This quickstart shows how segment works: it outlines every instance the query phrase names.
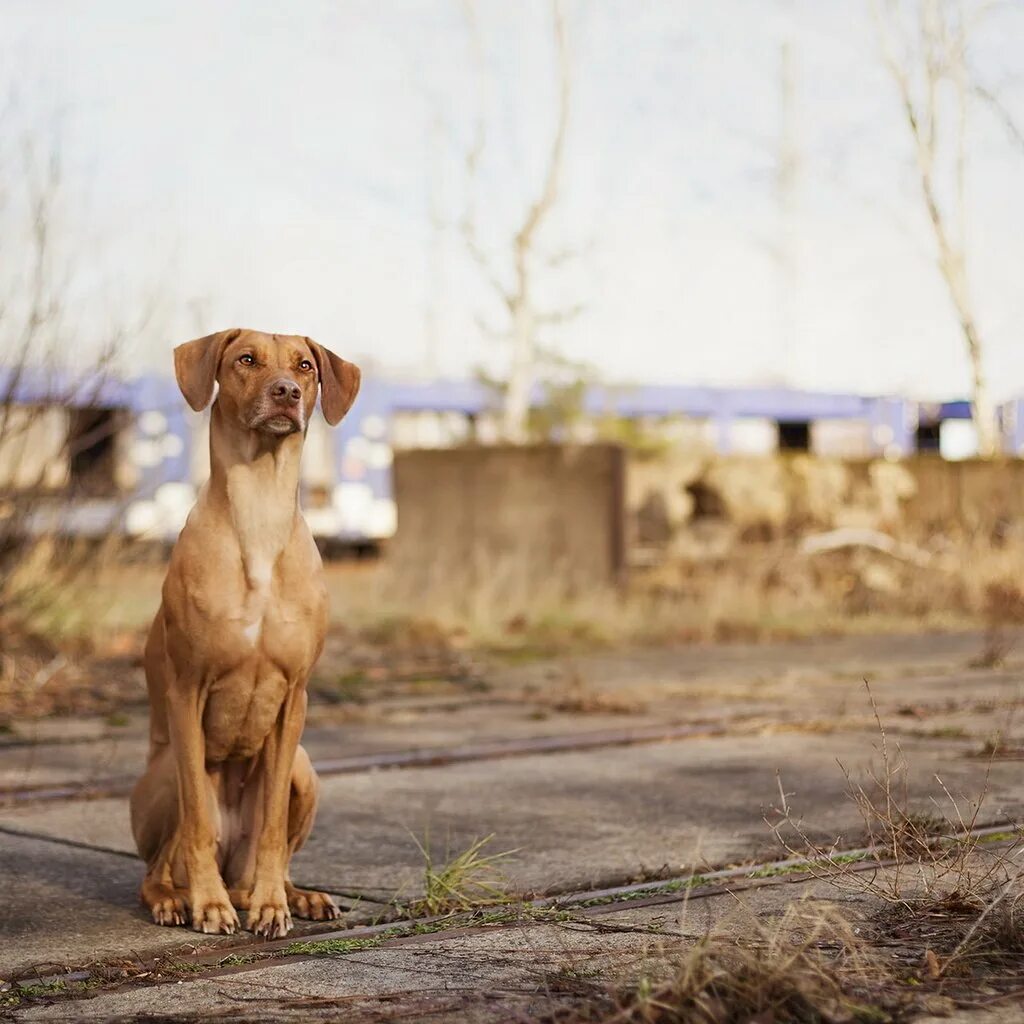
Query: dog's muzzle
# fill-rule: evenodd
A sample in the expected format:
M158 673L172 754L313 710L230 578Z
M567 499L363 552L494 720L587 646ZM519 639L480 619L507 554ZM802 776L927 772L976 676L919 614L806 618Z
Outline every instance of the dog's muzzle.
M303 430L305 425L301 390L295 382L283 377L269 386L252 422L253 427L275 435L284 435Z

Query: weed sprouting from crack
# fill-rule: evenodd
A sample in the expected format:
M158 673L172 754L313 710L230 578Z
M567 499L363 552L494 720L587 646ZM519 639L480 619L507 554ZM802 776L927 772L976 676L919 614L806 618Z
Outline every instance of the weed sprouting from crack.
M702 875L694 875L684 879L671 879L662 883L655 883L641 888L607 894L582 900L574 900L570 905L577 908L590 908L605 905L630 902L691 890L712 883Z
M865 682L879 735L880 768L869 770L866 782L857 781L843 764L839 764L847 782L848 796L861 817L869 851L862 859L875 861L878 872L842 871L845 858L837 852L838 840L827 848L811 838L791 813L784 792L780 820L768 823L780 844L793 856L807 858L808 871L821 873L824 864L830 874L838 866L837 885L852 884L855 889L910 910L924 898L935 900L984 888L999 878L1006 856L983 857L984 838L975 833L988 790L988 774L980 796L973 801L968 816L938 775L933 777L949 808L949 816L933 811L923 812L911 805L908 782L909 766L900 748L890 749L888 738L869 685ZM1007 835L1012 842L1023 838L1015 831Z
M767 879L786 876L811 874L815 871L826 872L840 866L854 864L870 857L869 851L859 850L845 853L834 852L815 858L800 857L792 863L770 864L752 868L745 874L731 874L727 877L695 874L685 878L677 878L624 891L610 893L581 900L574 900L567 905L577 908L590 908L605 905L637 901L710 887L726 887L734 881Z
M562 909L537 907L525 902L491 909L478 909L467 912L449 914L434 920L411 920L404 922L397 922L391 927L373 935L348 938L343 937L295 941L279 952L278 956L307 955L342 955L377 948L392 940L421 935L437 934L459 928L497 926L522 922L539 923L558 923L571 919L571 914Z
M299 955L343 955L379 947L388 939L407 934L399 929L363 938L353 938L349 939L339 938L293 942L280 952L279 956L285 957Z
M499 862L515 854L517 849L490 854L483 852L493 839L493 834L473 840L468 847L456 854L446 851L444 861L440 864L436 863L431 852L428 833L422 842L413 834L413 839L424 861L424 895L409 903L406 909L411 917L434 916L471 910L478 907L510 902L511 898L507 892L505 879L497 866Z
M795 863L787 864L768 865L752 870L747 877L753 879L760 879L794 875L808 874L816 871L830 871L843 866L857 863L866 859L871 855L866 851L853 851L846 853L832 852L826 856L811 858L802 858Z
M74 997L97 987L100 983L98 979L70 980L70 981L59 978L51 981L9 983L9 987L0 990L0 1009L13 1009L27 1002L41 1000L50 1000Z
M191 961L175 961L163 965L162 973L171 974L189 974L200 973L209 969L207 965Z
M247 954L230 954L219 960L217 966L222 967L243 966L266 958L264 954L249 953Z
M810 839L784 803L785 819L770 826L787 851L807 856L810 873L881 902L877 916L891 932L926 945L922 952L931 980L971 976L978 970L999 981L1019 964L1024 948L1024 870L1014 859L1024 839L1021 827L984 836L978 834L978 820L988 792L988 773L980 795L972 801L967 816L939 776L934 777L951 811L948 816L912 808L908 792L908 765L900 749L892 752L869 685L865 682L880 736L881 769L869 772L868 783L856 782L842 765L850 798L861 816L870 846L862 860L874 861L875 871L845 869L839 858ZM791 827L805 848L798 851L782 831L782 824ZM825 873L819 866L827 860L831 870Z

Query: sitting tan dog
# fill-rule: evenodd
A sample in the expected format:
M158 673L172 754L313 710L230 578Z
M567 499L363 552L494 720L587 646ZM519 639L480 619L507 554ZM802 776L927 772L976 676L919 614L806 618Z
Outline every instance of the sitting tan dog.
M132 829L147 870L140 894L158 925L181 925L190 918L195 931L232 934L239 925L235 907L248 911L247 927L260 936L281 937L291 929L291 915L321 920L340 916L328 894L294 888L288 862L310 833L317 802L317 775L299 742L305 720L307 680L323 646L328 608L321 559L298 506L301 451L319 389L323 415L332 426L343 418L359 390L359 368L306 338L234 329L186 343L174 351L177 381L188 404L197 411L207 407L219 382L210 422L211 474L175 545L144 658L151 708L149 765L131 795Z

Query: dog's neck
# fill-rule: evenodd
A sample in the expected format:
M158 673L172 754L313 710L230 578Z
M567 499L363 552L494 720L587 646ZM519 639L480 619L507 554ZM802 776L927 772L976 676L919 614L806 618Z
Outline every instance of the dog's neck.
M281 437L269 436L233 423L214 403L210 423L210 463L209 499L229 517L239 542L247 582L252 589L263 589L269 585L274 566L292 534L298 511L300 464L304 433L297 432Z

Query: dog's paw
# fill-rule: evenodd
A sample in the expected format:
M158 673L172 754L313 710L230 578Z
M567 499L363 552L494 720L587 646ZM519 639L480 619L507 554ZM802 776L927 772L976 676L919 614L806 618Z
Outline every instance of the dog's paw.
M153 902L150 906L153 921L158 925L167 926L180 926L186 924L188 920L188 914L184 900L176 896L168 896Z
M192 913L192 926L194 930L207 934L233 934L239 929L239 919L226 893L209 897L195 896L191 899Z
M292 914L297 917L319 921L339 919L342 915L340 910L328 894L317 891L299 889L289 884L286 888L289 908Z
M292 920L283 888L275 892L262 893L258 890L253 890L247 920L247 928L258 936L269 939L283 938L292 929Z
M162 881L147 877L143 883L140 895L142 901L149 911L155 924L163 926L180 926L186 924L189 918L188 905L185 892Z

